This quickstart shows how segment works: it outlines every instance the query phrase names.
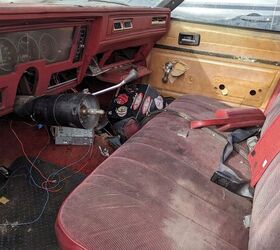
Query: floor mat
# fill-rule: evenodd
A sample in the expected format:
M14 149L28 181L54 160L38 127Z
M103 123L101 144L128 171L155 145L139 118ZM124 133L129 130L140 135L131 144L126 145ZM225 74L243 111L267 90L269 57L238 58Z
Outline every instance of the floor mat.
M16 160L11 166L11 169L17 169L17 170L7 183L0 183L0 198L9 200L5 205L0 202L0 249L58 249L54 228L57 213L62 203L66 197L85 177L85 175L80 173L74 175L65 181L61 189L57 192L53 193L49 192L49 199L44 212L39 220L31 224L23 225L19 226L19 224L32 221L39 216L46 201L47 197L47 193L44 189L39 189L29 183L28 172L30 165L25 158L21 157ZM62 168L52 164L37 160L35 165L40 169L45 176L49 176L53 172L57 171ZM67 169L60 175L64 177L74 174L71 170ZM33 174L35 181L38 183L42 182L42 178L39 178L37 174ZM14 225L2 225L6 223L11 223Z

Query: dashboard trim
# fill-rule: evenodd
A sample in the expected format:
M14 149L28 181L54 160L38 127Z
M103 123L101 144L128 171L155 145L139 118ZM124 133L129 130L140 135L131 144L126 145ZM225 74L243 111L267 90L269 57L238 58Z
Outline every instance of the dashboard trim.
M82 7L50 5L16 4L0 4L0 34L14 32L35 30L38 29L51 29L71 27L75 28L70 51L69 56L67 60L47 64L43 59L17 64L13 72L0 76L0 90L2 90L2 107L0 107L0 116L12 111L20 78L26 69L33 67L37 70L39 75L38 80L34 94L37 96L48 94L57 94L77 86L83 79L86 75L86 72L92 58L99 53L110 53L116 50L130 47L141 46L141 53L137 53L133 59L128 61L133 64L143 65L146 57L154 45L168 30L170 17L170 10L162 8L144 8L124 7L104 8ZM73 68L77 68L77 77L61 84L48 88L49 82L52 74L68 70ZM85 43L85 48L81 59L77 62L73 62L77 47L79 36L79 29L83 26L87 26L87 35ZM132 20L132 27L121 32L112 32L111 21L115 19L122 20ZM152 27L151 22L152 16L166 16L167 21L166 25L159 27ZM111 68L117 66L113 64L105 66ZM116 65L122 65L126 61Z

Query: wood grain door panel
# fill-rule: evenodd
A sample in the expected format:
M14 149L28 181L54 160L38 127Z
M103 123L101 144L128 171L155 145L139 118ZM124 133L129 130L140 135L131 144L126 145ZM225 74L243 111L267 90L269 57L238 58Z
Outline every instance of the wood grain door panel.
M280 62L280 38L279 34L241 29L228 28L211 25L196 24L180 21L172 21L170 30L166 36L160 40L152 52L149 61L149 65L153 73L150 77L149 82L164 94L174 96L185 94L195 94L207 96L237 105L244 105L265 108L267 102L279 80L280 76L279 68ZM164 63L171 61L179 61L186 65L187 71L183 76L178 77L174 83L162 83L163 72ZM192 32L201 34L201 42L199 46L186 46L178 44L178 37L180 32ZM223 85L226 91L219 88Z

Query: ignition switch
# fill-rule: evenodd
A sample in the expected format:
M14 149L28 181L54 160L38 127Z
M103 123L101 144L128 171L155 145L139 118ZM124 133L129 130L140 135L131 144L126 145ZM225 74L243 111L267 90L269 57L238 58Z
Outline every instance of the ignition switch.
M163 84L164 83L167 83L168 81L169 74L170 74L173 68L173 63L171 62L167 62L164 67L164 75L162 79Z

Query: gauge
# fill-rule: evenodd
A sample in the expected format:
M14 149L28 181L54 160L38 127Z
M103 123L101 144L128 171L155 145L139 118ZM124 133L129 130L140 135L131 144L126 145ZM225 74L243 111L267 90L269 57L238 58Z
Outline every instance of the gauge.
M3 72L11 72L16 64L17 60L17 51L13 43L9 40L5 38L0 38L0 73Z
M22 35L18 41L18 59L20 63L26 62L38 59L39 57L39 49L36 40L32 37L26 33L27 34Z
M40 53L40 58L46 59L45 60L48 62L54 62L57 58L60 52L58 48L58 45L56 39L51 35L47 33L45 33L41 35L39 43Z

